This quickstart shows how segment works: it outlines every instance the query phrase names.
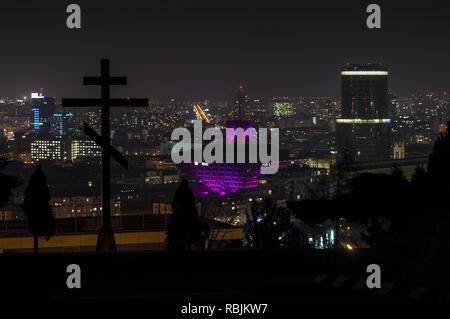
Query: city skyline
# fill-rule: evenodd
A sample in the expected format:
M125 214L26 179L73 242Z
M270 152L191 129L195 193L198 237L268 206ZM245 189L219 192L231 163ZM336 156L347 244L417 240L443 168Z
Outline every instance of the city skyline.
M0 63L0 271L3 275L0 296L58 301L113 301L115 309L127 300L145 301L148 314L154 311L153 303L165 308L157 313L182 315L247 314L277 313L276 307L293 308L295 314L304 300L316 299L325 305L331 300L450 299L448 267L449 263L450 147L450 42L450 1L436 0L420 3L341 1L246 0L241 2L221 0L132 0L120 2L77 0L76 4L50 0L31 2L20 0L0 4L0 37L3 51Z
M130 88L115 91L118 96L133 95L144 92L151 100L225 99L242 82L257 96L337 96L339 92L339 69L347 63L381 63L391 70L390 88L395 94L406 95L414 92L434 89L443 91L450 87L450 80L444 75L450 66L447 58L450 48L446 40L450 29L445 13L450 4L437 0L419 4L410 4L406 7L384 1L379 1L382 11L382 27L379 31L364 28L367 4L354 1L336 4L325 2L314 4L294 4L288 1L274 2L251 0L239 5L221 1L210 3L199 1L194 4L133 1L124 10L120 5L103 2L92 3L85 1L78 2L82 9L82 30L65 29L65 4L57 4L53 1L43 1L38 4L19 2L3 4L0 26L5 57L0 78L0 96L20 96L44 86L50 94L70 95L81 93L79 82L73 79L95 72L95 63L85 63L87 55L98 58L110 58L116 67L117 74L129 74ZM83 51L76 50L82 44Z
M211 98L207 97L207 94L193 98L177 99L169 97L150 99L148 103L161 104L169 104L173 102L180 103L225 103L231 106L235 101L237 89L242 85L245 85L247 96L247 98L254 99L263 99L268 102L279 99L304 99L325 98L333 100L340 101L342 97L341 94L341 69L354 63L348 63L335 72L339 78L338 89L339 93L330 95L325 94L309 95L283 95L279 94L269 95L259 95L247 88L248 86L244 83L240 83L229 92L226 93L226 96L218 98ZM41 86L37 88L28 90L21 90L22 94L14 95L4 94L6 95L0 95L0 104L16 103L18 101L30 101L33 99L33 95L39 94L48 98L52 98L56 101L56 106L60 107L62 98L61 94L50 92L44 87ZM421 90L408 92L404 94L398 94L393 90L391 88L391 84L389 80L388 94L396 98L406 98L424 95L439 96L447 97L450 93L450 87L447 89L430 88ZM128 97L128 94L119 95L114 94L119 97ZM389 78L391 78L391 72L389 68ZM364 65L371 65L372 63L361 64ZM88 109L93 107L87 107Z

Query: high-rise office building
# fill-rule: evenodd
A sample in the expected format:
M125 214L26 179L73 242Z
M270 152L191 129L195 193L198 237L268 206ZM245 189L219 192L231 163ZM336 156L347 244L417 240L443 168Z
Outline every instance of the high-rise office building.
M233 118L240 120L247 119L249 116L249 98L246 94L243 83L241 84L237 92L236 98L233 111L234 115Z
M378 64L373 64L359 65L351 64L341 69L342 101L341 116L336 121L336 139L338 154L338 161L367 162L385 160L389 159L392 152L390 142L391 120L389 112L387 89L388 85L388 69Z
M53 114L52 121L52 125L51 130L53 135L60 137L65 136L68 134L70 129L73 124L74 118L74 114L70 112L57 112Z
M32 118L33 132L51 133L51 124L55 110L55 99L50 97L46 97L39 93L31 93L31 99L33 104L32 113L33 117Z

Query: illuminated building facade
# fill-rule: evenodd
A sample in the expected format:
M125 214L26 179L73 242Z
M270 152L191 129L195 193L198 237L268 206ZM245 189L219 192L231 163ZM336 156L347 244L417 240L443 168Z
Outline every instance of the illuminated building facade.
M36 140L31 143L31 159L33 163L35 163L41 160L61 160L63 157L63 149L61 140Z
M52 198L51 202L56 219L57 218L82 217L90 217L99 216L101 212L101 201L100 197L96 196L72 196L74 197ZM113 214L118 213L118 210L115 205L112 205L113 209ZM112 204L115 204L113 200L112 199Z
M295 114L295 107L293 102L287 99L277 99L269 103L270 107L273 111L273 115L277 118L286 118L293 117Z
M52 121L52 133L56 136L62 137L63 136L67 135L69 131L69 129L74 118L74 114L69 112L58 112L53 114Z
M198 196L218 196L220 197L232 195L242 190L247 190L256 189L259 184L261 163L249 163L248 158L248 152L246 151L247 158L245 163L237 163L236 159L233 163L204 163L182 164L182 170L191 181L193 190ZM233 120L228 121L226 127L235 129L242 128L244 131L255 126L252 121L244 120L248 113L248 99L245 93L243 84L238 91L234 109L235 116ZM225 144L236 144L238 136L235 133L226 134ZM257 137L255 136L250 136L248 132L242 136L245 140L240 142L247 143Z
M391 121L389 114L387 90L388 84L388 70L383 66L376 64L368 64L366 65L348 65L341 70L342 107L341 112L341 117L336 120L336 138L339 161L350 160L356 162L367 162L385 160L389 159L391 154L390 139Z
M73 140L71 143L71 160L73 161L81 157L100 157L101 155L101 148L95 144L95 142L91 140Z
M32 127L34 132L38 132L51 133L51 124L55 110L55 99L50 97L46 97L39 93L32 93L31 98L33 104L32 113Z
M246 147L246 163L237 163L236 157L234 163L203 163L183 164L182 169L193 183L192 187L197 196L228 196L236 193L241 190L257 189L259 183L261 163L249 163L248 156L249 149ZM227 128L234 128L232 129L242 128L244 131L255 126L249 121L231 120L227 124ZM231 133L227 135L224 144L236 144L238 135ZM241 136L246 140L242 142L247 144L250 140L254 140L256 136L245 134ZM234 155L238 153L235 150Z
M243 164L235 163L214 163L210 164L206 163L195 163L193 164L184 164L183 169L190 178L194 180L192 187L196 195L203 196L219 196L219 197L232 195L241 190L255 189L259 186L260 168L260 164L253 164L247 163Z
M405 159L405 147L404 143L399 142L401 143L395 143L393 150L393 159L399 159L397 160Z

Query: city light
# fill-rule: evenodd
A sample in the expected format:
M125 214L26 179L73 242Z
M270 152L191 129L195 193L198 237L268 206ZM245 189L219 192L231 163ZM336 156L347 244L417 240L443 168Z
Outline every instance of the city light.
M207 114L204 111L200 105L196 104L194 106L194 111L198 120L201 120L207 123L210 123L210 119L209 119Z
M37 162L40 160L58 160L62 159L62 145L61 141L57 140L37 140L31 143L31 158L33 163Z
M338 124L386 124L391 123L391 119L337 119L336 122Z
M294 115L295 114L295 110L294 105L292 102L276 102L273 104L274 114L275 116L280 117L289 117Z
M343 76L388 76L390 72L386 71L342 71L341 74Z
M38 93L35 92L31 93L31 98L34 99L43 99L44 97L42 93Z
M73 140L71 144L71 155L70 157L72 161L73 161L81 157L100 157L101 155L101 149L94 141L90 140Z

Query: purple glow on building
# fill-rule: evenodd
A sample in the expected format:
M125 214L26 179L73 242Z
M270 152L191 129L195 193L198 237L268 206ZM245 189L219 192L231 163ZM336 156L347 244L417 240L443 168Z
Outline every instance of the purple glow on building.
M190 179L193 179L192 187L195 194L199 196L219 196L219 197L232 195L241 190L255 189L259 186L260 171L261 163L197 163L193 164L184 164L183 169ZM232 120L227 122L227 128L232 128L234 129L241 128L245 130L255 126L251 121ZM226 143L236 143L236 134L231 134L226 136ZM243 143L246 143L253 138L245 133Z
M254 128L255 126L253 122L252 121L248 121L232 120L233 121L228 121L226 127L229 128L233 129L242 128L244 131L250 128ZM226 140L227 144L235 142L237 135L236 133L229 133L227 132ZM245 132L242 143L246 143L246 139L248 141L256 141L257 138L256 133L254 136L250 136L249 132Z
M220 197L232 195L242 190L253 190L258 188L261 171L261 163L250 163L185 163L180 165L180 168L191 182L192 188L195 194L202 197L211 196L218 196ZM252 121L233 120L227 122L227 128L241 128L245 130L256 127ZM253 142L257 142L257 135L253 136L245 134L243 143ZM225 144L236 143L236 134L231 134L226 137ZM280 169L285 168L290 164L286 161L280 161L279 165Z
M260 174L260 164L242 164L220 163L214 163L210 164L204 163L198 163L194 164L184 164L183 168L190 178L196 179L192 186L193 190L196 195L203 196L227 196L232 195L241 190L248 189L255 189L258 187Z

